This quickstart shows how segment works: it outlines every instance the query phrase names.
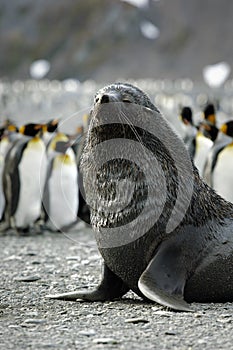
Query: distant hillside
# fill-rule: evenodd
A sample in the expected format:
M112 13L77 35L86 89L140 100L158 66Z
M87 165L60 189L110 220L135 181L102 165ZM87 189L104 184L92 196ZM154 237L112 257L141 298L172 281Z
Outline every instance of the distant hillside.
M51 67L48 78L55 79L76 78L82 81L86 79L94 79L101 82L114 80L118 78L174 78L188 77L198 80L202 80L202 70L205 65L212 64L224 60L233 65L233 47L232 43L233 23L232 19L233 11L233 2L228 0L172 0L150 1L149 7L139 9L125 2L113 0L0 0L0 78L21 79L29 79L29 67L32 61L43 58L50 61ZM141 34L140 26L143 21L151 21L160 31L160 36L152 41Z

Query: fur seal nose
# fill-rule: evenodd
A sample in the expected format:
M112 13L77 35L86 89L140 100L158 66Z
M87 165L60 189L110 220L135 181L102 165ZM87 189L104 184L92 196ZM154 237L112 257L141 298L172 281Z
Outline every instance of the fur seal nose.
M100 102L101 104L105 103L109 103L110 100L108 95L105 94L101 97Z

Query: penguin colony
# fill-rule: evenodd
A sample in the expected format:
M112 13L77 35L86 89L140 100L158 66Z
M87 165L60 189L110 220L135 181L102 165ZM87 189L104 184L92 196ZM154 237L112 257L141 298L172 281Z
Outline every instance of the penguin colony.
M205 182L226 200L233 202L233 131L233 120L229 120L220 126L217 126L217 113L214 104L210 103L204 108L202 120L196 125L194 123L192 109L188 106L183 107L180 114L180 118L183 123L185 131L184 140L186 146L189 151L190 155L199 171L199 173Z
M67 135L58 131L58 120L52 120L45 124L31 123L18 127L7 120L0 130L0 233L9 232L9 230L22 234L35 233L40 233L46 230L57 231L64 231L68 230L79 221L78 217L89 223L89 213L79 189L78 180L79 182L78 157L79 144L77 140L82 138L83 134L83 128L78 128L75 135Z

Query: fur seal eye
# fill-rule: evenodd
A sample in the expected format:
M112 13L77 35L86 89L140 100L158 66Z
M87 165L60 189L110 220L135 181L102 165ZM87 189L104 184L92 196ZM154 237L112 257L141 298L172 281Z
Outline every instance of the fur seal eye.
M128 99L126 98L122 100L123 102L127 103L131 103L133 102Z

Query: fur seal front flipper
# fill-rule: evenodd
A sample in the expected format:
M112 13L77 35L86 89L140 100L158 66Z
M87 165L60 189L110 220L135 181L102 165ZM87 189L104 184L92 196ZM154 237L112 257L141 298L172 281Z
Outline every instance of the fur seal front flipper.
M186 281L186 268L182 261L182 257L180 253L180 248L172 243L168 240L163 242L160 246L156 254L152 259L146 269L142 274L138 282L138 286L140 290L147 298L165 306L169 307L176 310L185 311L191 311L189 304L184 301L184 288Z
M81 299L87 301L104 301L116 299L121 297L129 291L129 287L124 284L124 282L109 269L105 263L103 267L104 268L102 281L96 289L92 291L83 290L66 293L57 294L51 295L47 295L46 297L51 299L55 299L72 301L76 301L77 299Z

